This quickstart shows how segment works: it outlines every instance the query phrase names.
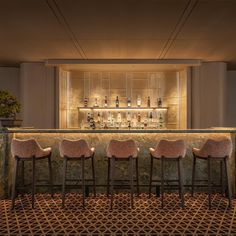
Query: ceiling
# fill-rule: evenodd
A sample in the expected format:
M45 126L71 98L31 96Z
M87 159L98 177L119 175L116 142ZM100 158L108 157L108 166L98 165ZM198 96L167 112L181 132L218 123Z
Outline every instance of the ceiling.
M205 61L227 61L229 69L236 69L236 0L19 0L0 0L0 65L17 65L22 62L37 61L45 61L49 59L155 59L199 59Z

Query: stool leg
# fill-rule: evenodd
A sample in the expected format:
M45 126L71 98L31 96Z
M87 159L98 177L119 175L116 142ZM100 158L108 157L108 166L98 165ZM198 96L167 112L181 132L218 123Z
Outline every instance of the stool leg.
M131 200L131 208L133 208L133 158L131 157L129 157L130 167L130 186Z
M62 208L64 208L65 200L65 193L66 177L67 163L67 159L68 158L64 157L63 164L63 170L62 185Z
M208 195L209 209L211 209L211 159L208 155L208 161L207 159L208 163Z
M229 170L228 158L227 156L224 160L225 167L226 179L227 183L228 197L228 205L230 209L232 205L232 198L231 187L230 183Z
M113 205L113 190L114 186L112 185L114 185L113 180L114 182L113 178L114 174L115 169L114 171L114 165L115 159L113 156L111 160L110 171L110 189L111 197L110 208L112 211Z
M194 192L195 178L196 163L196 158L194 154L193 155L193 163L192 178L192 187L191 194L193 198Z
M92 163L92 171L93 185L93 189L94 197L96 197L96 188L95 175L94 160L94 154L91 159Z
M183 168L182 161L182 157L179 157L178 160L178 167L179 183L179 187L180 191L178 192L180 192L181 204L182 208L184 208L184 197L183 182Z
M22 162L21 165L21 175L22 181L22 185L24 188L24 183L25 185L24 180L24 160L20 161Z
M54 195L53 190L53 182L52 167L51 160L51 156L49 156L48 159L49 174L49 179L51 191L51 196L53 199L53 193Z
M139 173L138 168L139 170L138 165L138 158L137 156L135 162L136 160L136 177L137 183L136 181L137 187L137 196L139 196L139 192L140 194L139 189Z
M24 178L25 180L24 175L24 160L21 160L21 184L23 188L25 185ZM24 191L22 191L21 195L24 196ZM20 164L20 161L19 162Z
M108 167L107 180L107 198L109 196L110 190L110 158L108 158Z
M226 188L224 188L223 173L223 162L224 161L220 160L220 177L221 189L221 193L223 197L224 195L224 189Z
M35 189L36 181L35 177L36 175L35 171L36 172L35 164L36 160L35 162L35 156L33 156L32 161L32 208L34 208L35 198Z
M149 199L151 197L152 183L152 179L153 165L153 158L151 154L151 158L150 173L149 188Z
M85 206L85 186L84 171L84 160L85 160L84 156L80 159L82 159L82 189L83 203L83 209Z
M164 205L164 157L161 157L161 206L163 209Z
M19 160L16 156L14 164L14 166L13 178L12 183L12 204L11 209L14 210L15 204L15 199L16 185L17 173Z

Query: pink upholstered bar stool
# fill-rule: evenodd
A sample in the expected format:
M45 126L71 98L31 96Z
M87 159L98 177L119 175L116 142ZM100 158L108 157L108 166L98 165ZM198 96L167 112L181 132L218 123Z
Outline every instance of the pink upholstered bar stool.
M150 150L151 162L150 177L149 190L149 198L151 195L152 182L159 182L160 180L153 180L152 173L153 175L153 161L154 159L159 160L161 161L161 201L162 209L164 206L164 185L165 181L178 182L179 194L179 195L181 199L181 203L182 209L184 206L184 200L183 179L183 173L182 160L185 156L186 152L186 149L185 144L183 140L160 140L160 142L156 145L155 149L151 148L148 150ZM165 180L164 177L164 162L166 162L167 161L177 161L178 165L178 180Z
M131 201L131 206L133 209L133 190L134 182L135 180L137 184L137 194L139 194L139 188L138 167L138 152L139 150L136 145L135 141L130 139L131 140L111 140L107 148L106 154L108 158L108 175L107 192L108 196L110 191L111 193L111 198L110 207L112 210L113 204L113 192L114 186L118 186L114 184L114 177L115 171L114 164L115 166L115 161L129 161L129 165L130 179L128 180L118 180L121 181L128 181L130 182L129 187L130 185ZM133 175L133 165L135 159L136 167L136 178L134 181Z
M46 159L48 159L49 175L49 182L51 189L51 194L53 197L53 179L52 175L51 154L51 149L50 147L43 149L35 139L21 140L13 138L12 140L11 147L12 156L13 156L15 160L14 167L13 177L12 190L12 209L14 209L15 203L16 192L17 186L16 186L18 171L19 162L21 162L22 166L21 167L21 179L23 187L25 187L24 184L24 161L32 161L32 208L34 208L34 205L35 199L34 199L36 183L35 173L36 173L35 165L37 160Z
M192 182L192 197L194 193L195 181L196 164L196 160L198 159L202 160L207 161L208 185L208 197L209 207L211 210L211 196L212 188L211 190L212 185L211 180L212 182L212 165L211 167L212 161L219 161L220 163L220 169L221 187L222 195L225 191L224 192L223 175L223 165L224 163L225 173L226 177L228 198L229 204L229 208L231 208L231 197L232 197L230 181L229 172L229 166L228 162L232 152L232 143L230 139L217 140L209 139L205 142L205 143L201 149L195 148L192 149L193 155L193 161ZM204 180L197 180L200 181L206 181Z
M90 148L87 142L83 139L75 140L63 139L60 144L59 148L61 157L63 157L64 161L63 165L63 169L62 190L62 207L64 207L65 201L65 195L66 181L77 181L74 179L66 179L67 163L69 161L80 161L81 163L81 179L78 180L81 181L82 192L83 198L83 207L85 207L85 181L93 181L93 188L94 196L96 196L95 182L95 178L94 159L95 150L94 148ZM88 160L86 159L91 159L91 161L92 179L85 179L85 160Z

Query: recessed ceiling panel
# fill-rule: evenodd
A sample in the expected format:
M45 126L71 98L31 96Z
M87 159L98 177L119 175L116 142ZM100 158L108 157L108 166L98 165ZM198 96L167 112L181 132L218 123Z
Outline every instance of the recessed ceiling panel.
M57 0L58 5L63 15L64 15L76 36L80 40L98 39L103 40L113 40L142 39L146 40L155 39L168 39L170 35L182 14L189 0L167 0L163 1L157 0L145 0L141 1L135 0L88 0L84 1L72 0Z

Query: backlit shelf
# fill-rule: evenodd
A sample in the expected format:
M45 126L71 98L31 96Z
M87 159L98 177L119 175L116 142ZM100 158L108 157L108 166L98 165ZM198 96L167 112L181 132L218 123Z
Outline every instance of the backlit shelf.
M134 110L141 111L154 111L152 110L162 111L162 110L164 111L168 109L167 107L78 107L78 110L83 111L87 111L91 110L98 111L108 111L112 110L117 111L136 111Z

